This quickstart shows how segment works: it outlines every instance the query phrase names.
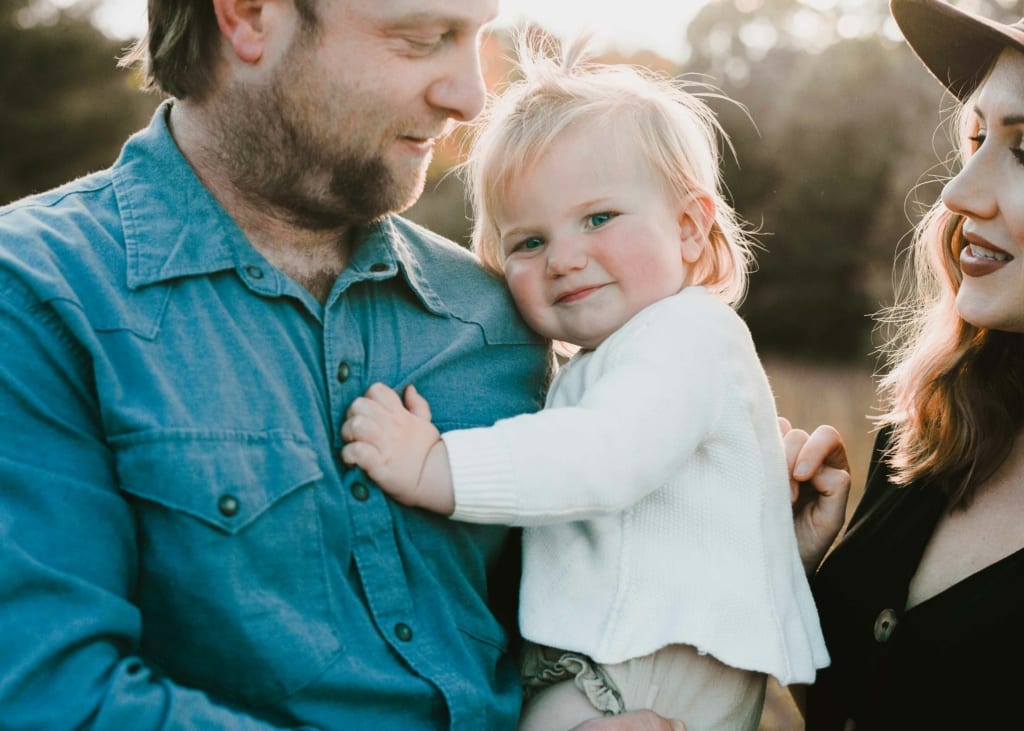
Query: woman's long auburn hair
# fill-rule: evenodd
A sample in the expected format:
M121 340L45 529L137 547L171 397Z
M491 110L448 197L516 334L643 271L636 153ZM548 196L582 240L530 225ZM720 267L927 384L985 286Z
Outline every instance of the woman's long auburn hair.
M938 199L914 231L909 272L897 289L896 303L880 319L894 327L884 350L891 368L879 383L885 412L876 419L879 426L892 428L892 435L887 456L895 484L925 481L949 492L951 509L968 507L980 487L1006 459L1024 420L1024 334L979 328L965 321L956 310L956 299L963 277L957 260L966 243L962 231L964 217L950 211ZM973 105L969 99L958 111L954 122L958 135L961 167L971 154L978 123L969 112Z

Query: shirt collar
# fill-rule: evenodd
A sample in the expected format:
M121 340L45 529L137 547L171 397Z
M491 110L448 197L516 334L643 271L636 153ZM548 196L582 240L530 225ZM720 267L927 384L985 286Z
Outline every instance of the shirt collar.
M246 265L237 261L236 252L254 251L239 228L199 180L177 147L166 123L172 102L168 101L159 106L149 126L129 139L113 169L113 183L123 221L127 260L128 286L133 289L179 277L211 273Z
M400 273L408 286L428 311L441 316L450 315L445 298L440 295L437 288L444 286L448 278L440 267L433 266L430 247L436 245L437 235L393 214L369 226L343 276L350 276L354 279L382 279L392 277Z

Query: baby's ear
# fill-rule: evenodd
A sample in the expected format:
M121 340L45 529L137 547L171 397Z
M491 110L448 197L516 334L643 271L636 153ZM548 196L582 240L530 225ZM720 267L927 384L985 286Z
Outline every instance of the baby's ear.
M678 221L680 230L681 252L683 261L689 264L694 264L699 260L708 242L708 235L715 218L715 203L709 196L696 196L686 200L680 211Z

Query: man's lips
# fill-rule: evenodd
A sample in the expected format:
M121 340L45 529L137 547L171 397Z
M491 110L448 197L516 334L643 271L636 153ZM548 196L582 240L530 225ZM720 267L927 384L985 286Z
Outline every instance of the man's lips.
M579 301L584 299L605 286L603 283L596 285L590 285L569 290L557 296L554 301L555 304L567 304Z
M426 154L432 151L435 138L431 137L400 136L399 141L419 154Z

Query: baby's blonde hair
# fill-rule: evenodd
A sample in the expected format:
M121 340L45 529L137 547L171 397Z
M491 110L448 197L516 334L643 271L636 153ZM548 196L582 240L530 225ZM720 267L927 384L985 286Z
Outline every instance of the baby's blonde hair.
M722 193L718 137L728 144L728 139L713 113L697 92L708 93L708 86L674 79L641 67L624 64L608 65L584 62L585 38L565 47L550 39L539 41L524 35L517 40L519 78L491 99L478 124L464 168L474 213L472 247L486 268L500 276L504 263L495 216L513 181L535 164L550 144L569 129L586 122L608 122L629 133L627 143L638 145L644 158L664 180L669 193L681 201L706 197L714 203L714 218L708 231L708 245L692 268L692 284L703 285L730 304L737 305L745 294L754 245Z

